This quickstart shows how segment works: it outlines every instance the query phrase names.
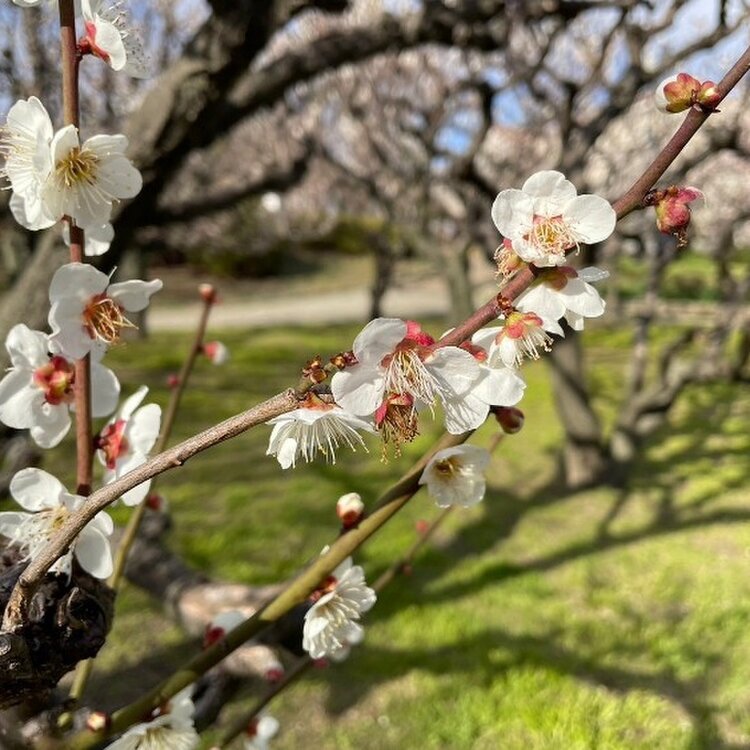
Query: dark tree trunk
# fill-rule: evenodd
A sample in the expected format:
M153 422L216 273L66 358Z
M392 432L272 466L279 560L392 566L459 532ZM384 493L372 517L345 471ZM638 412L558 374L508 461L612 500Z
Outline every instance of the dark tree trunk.
M561 458L561 467L566 486L572 489L592 485L601 479L608 470L608 462L603 445L602 430L598 417L593 409L585 379L585 370L580 337L568 328L566 332L566 338L556 341L548 360L551 370L553 391L557 409L565 434L563 452Z

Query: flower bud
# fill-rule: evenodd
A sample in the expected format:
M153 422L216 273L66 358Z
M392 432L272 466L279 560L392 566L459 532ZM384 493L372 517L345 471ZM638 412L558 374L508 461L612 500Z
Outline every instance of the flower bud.
M692 107L699 109L714 110L721 98L716 84L709 80L702 82L687 73L680 73L675 76L664 81L659 85L655 94L655 100L658 108L669 113L676 113L684 111Z
M654 192L648 196L648 202L655 206L658 230L665 234L670 234L676 237L678 242L678 247L682 247L687 244L687 232L691 219L691 210L689 204L695 200L704 198L702 191L692 187L680 188L676 186L670 186L666 190Z
M180 379L178 375L174 373L170 373L166 379L166 383L169 388L172 389L176 388L180 384Z
M213 341L204 343L202 350L206 357L215 365L221 365L226 363L230 359L229 351L223 343L219 341Z
M215 287L209 283L203 283L199 285L198 290L201 297L207 304L215 304L217 301L218 293Z
M280 663L276 666L273 666L267 669L264 676L268 683L275 684L281 681L285 677L285 672L282 665Z
M360 495L355 492L342 495L337 502L336 509L337 515L341 521L344 529L350 529L358 523L364 512L365 507Z
M418 534L422 535L426 534L430 527L430 523L424 519L418 519L415 524L415 529Z
M158 493L154 492L148 494L145 501L148 508L153 511L158 512L166 512L168 508L168 503L165 497Z
M109 714L101 711L94 711L87 716L86 723L86 728L93 732L99 732L107 730L111 723L111 718Z
M245 615L238 611L227 611L217 614L205 628L203 642L203 649L208 648L222 638L246 619Z
M493 410L496 419L503 431L507 434L514 434L520 431L523 426L525 418L523 411L515 407L494 407Z

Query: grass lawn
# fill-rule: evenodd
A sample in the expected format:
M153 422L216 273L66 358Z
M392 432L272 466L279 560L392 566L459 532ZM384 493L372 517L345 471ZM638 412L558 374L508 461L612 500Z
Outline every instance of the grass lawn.
M501 444L492 461L487 498L479 507L454 514L416 564L412 575L390 585L366 619L367 639L345 664L311 674L269 708L283 725L273 748L369 749L400 748L536 750L750 748L750 512L746 481L750 460L750 396L740 387L719 386L688 392L672 416L670 428L652 440L625 493L603 488L568 495L554 485L555 453L561 439L543 363L527 368L526 429ZM334 502L341 493L357 490L369 502L437 436L438 430L426 419L424 435L397 460L383 466L376 443L370 453L342 454L335 467L319 463L284 472L264 454L270 428L261 428L199 456L164 478L160 488L169 498L176 525L170 542L196 567L214 577L253 583L273 582L290 575L335 535ZM252 404L296 380L295 372L312 355L338 352L352 340L354 328L284 329L224 336L234 358L222 369L199 363L175 430L177 440ZM91 703L112 709L175 665L195 648L145 594L128 587L120 600L114 629L90 688ZM188 337L158 336L117 348L109 359L124 382L150 384L155 401L166 402L165 375L178 369ZM620 397L628 334L600 329L585 333L592 387L606 416ZM372 581L415 537L414 523L439 512L421 493L357 557ZM52 454L48 467L70 483L71 444ZM487 424L473 440L486 445L494 430Z

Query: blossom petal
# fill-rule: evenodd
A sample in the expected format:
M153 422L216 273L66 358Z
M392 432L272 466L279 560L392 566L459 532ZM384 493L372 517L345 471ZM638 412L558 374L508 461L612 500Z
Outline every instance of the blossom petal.
M47 363L48 341L47 335L39 331L31 330L24 323L19 323L10 330L6 339L6 347L13 367L34 369Z
M125 428L125 434L133 451L147 454L153 446L158 436L161 422L161 406L152 403L142 407L135 412Z
M110 369L96 362L91 362L91 387L92 393L91 408L93 417L101 417L108 416L116 409L120 392L120 384L114 372Z
M505 237L512 240L529 232L533 226L534 212L534 199L522 191L515 189L507 189L500 192L496 198L491 209L491 217L499 232Z
M60 496L65 493L65 489L61 482L52 475L43 470L35 468L26 468L16 473L11 480L9 489L11 494L18 504L26 510L36 512L48 508L54 508L58 506Z
M352 350L360 363L369 362L378 362L386 355L392 352L396 346L403 340L407 332L407 325L405 321L395 318L378 318L369 322L362 331L358 334L353 343Z
M431 375L439 382L443 393L459 395L466 393L472 386L480 374L479 365L473 356L468 352L457 347L448 346L439 348L427 357L424 362Z
M611 235L616 223L616 214L609 202L599 196L585 194L575 198L566 206L563 212L563 218L578 241L589 244L603 241Z
M49 290L49 299L51 304L64 297L73 297L83 303L87 302L91 297L103 293L109 284L109 277L89 264L73 262L64 265L57 270L52 279Z
M30 426L30 435L37 445L46 449L52 448L59 444L68 432L71 425L71 421L68 407L64 404L54 405L43 403L34 413L33 422Z
M112 554L109 540L97 529L88 524L80 533L75 543L75 556L81 567L94 577L102 579L108 578L112 574L113 568Z
M384 381L382 377L374 372L373 368L361 365L355 365L337 373L331 379L331 387L336 403L347 411L359 416L368 416L373 414L382 403L384 392Z
M32 403L40 408L44 400L44 394L37 388L32 385L28 372L18 371L11 371L0 382L0 420L9 427L16 429L27 429L31 427L33 422L33 414Z
M131 280L111 285L108 290L108 296L114 300L126 310L132 312L137 312L145 309L148 305L151 296L162 288L163 282L157 278L151 281Z
M560 172L552 170L538 172L527 179L521 190L533 198L534 214L546 217L560 216L565 206L576 197L577 193L575 186Z

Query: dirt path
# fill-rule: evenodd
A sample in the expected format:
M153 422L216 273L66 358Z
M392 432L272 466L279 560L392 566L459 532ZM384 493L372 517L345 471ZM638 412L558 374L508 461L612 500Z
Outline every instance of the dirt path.
M228 301L217 305L211 316L210 327L217 330L266 328L278 325L305 325L316 326L321 324L366 321L369 315L370 299L369 286L355 289L315 294L308 296L281 296L246 302ZM429 279L405 288L393 288L384 296L383 316L407 318L419 318L444 315L449 311L449 298L444 284L438 279ZM177 331L192 330L200 312L200 302L167 306L154 305L149 314L148 327L154 331Z

